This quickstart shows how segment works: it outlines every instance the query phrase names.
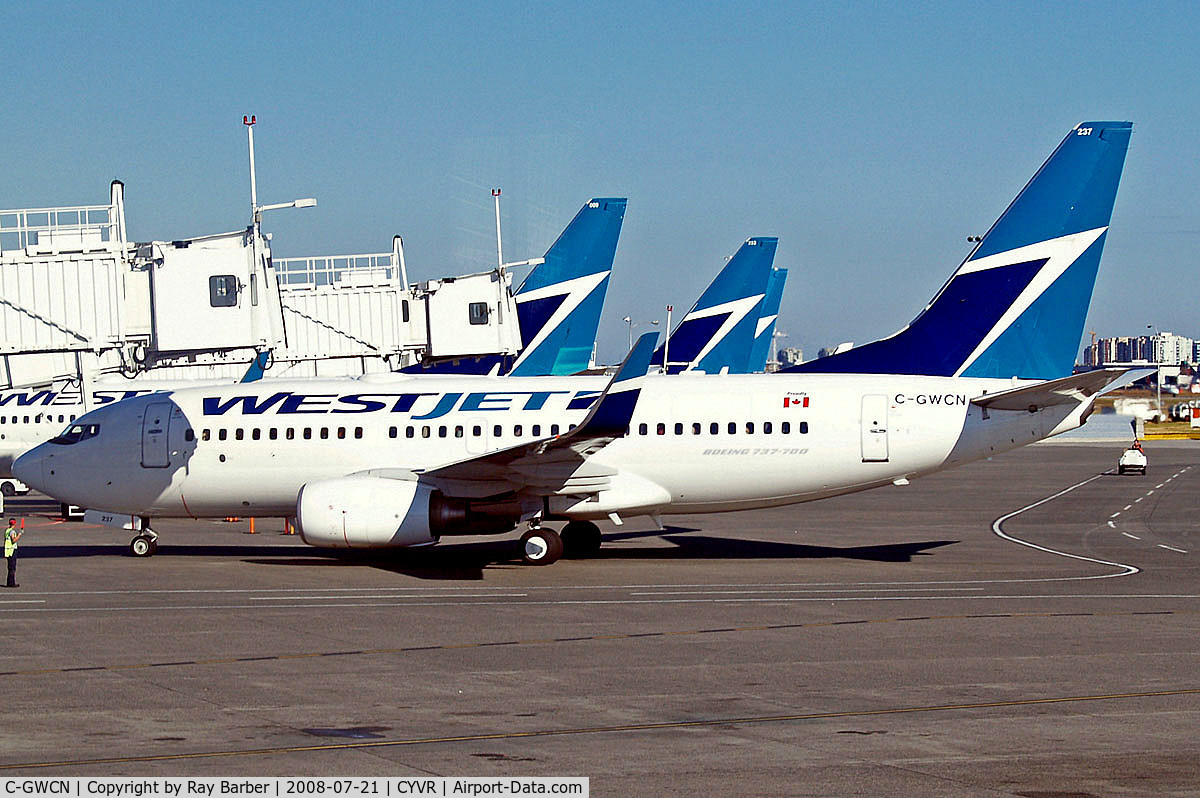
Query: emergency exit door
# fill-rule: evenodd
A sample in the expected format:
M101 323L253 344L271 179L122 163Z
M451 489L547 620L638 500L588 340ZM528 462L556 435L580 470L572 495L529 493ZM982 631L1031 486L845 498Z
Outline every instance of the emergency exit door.
M172 402L155 402L147 405L143 421L141 466L149 468L164 468L170 466L169 437L169 426Z
M888 435L888 397L884 395L864 395L861 401L861 445L863 462L886 462L889 458Z

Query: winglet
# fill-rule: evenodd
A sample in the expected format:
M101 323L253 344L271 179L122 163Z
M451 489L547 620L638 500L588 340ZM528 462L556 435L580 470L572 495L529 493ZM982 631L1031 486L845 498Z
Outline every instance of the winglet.
M240 381L242 383L248 383L260 380L264 375L265 371L269 366L274 351L269 349L265 351L258 352Z
M642 383L646 376L658 337L657 331L641 335L582 423L567 435L573 436L610 436L623 434L631 419L639 396Z

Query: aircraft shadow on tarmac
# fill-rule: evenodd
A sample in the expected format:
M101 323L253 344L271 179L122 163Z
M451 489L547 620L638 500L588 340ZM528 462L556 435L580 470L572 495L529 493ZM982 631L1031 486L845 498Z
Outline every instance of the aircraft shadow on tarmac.
M285 545L181 545L161 544L154 558L189 557L236 557L252 564L280 566L369 567L429 580L482 580L485 569L527 567L519 563L521 552L519 542L509 539L373 552L336 552ZM676 560L843 559L901 563L959 541L941 540L883 544L868 546L836 547L686 534L699 530L670 526L664 531L654 530L605 534L606 544L655 539L658 545L605 547L591 560ZM39 559L129 555L127 545L31 545L21 549L22 559Z

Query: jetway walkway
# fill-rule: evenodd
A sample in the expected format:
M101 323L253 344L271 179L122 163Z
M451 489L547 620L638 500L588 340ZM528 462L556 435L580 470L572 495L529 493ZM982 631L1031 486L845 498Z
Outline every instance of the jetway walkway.
M65 379L89 380L108 374L165 379L237 379L259 351L272 351L272 374L354 374L405 367L426 357L451 358L495 353L516 354L521 344L509 273L502 269L409 284L401 238L394 237L392 253L272 259L270 235L264 235L256 223L241 231L174 241L129 242L126 232L123 183L112 182L109 204L0 211L0 387L43 385Z

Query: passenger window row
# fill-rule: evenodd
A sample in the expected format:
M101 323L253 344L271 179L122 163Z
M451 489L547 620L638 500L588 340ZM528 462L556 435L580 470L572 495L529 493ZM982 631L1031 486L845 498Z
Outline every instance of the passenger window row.
M0 415L0 425L8 424L29 423L60 423L74 422L78 416L74 415L67 416L62 414L56 416L52 414L38 414L34 416L24 416L22 421L22 417L18 416L6 416Z
M792 421L781 421L776 428L775 422L765 421L757 428L763 435L778 434L792 434L793 430ZM679 436L684 435L686 430L692 435L701 435L705 433L705 425L700 422L693 422L688 426L682 423L673 423L673 434ZM740 427L738 422L730 421L725 426L725 434L732 435L739 434L739 428L747 435L756 434L756 422L749 421ZM707 426L707 435L719 435L722 431L722 424L718 422L710 422ZM655 435L666 435L668 431L668 424L660 422L655 425ZM796 426L798 434L809 434L809 425L807 421L801 421ZM637 429L638 434L644 436L650 434L650 424L640 423Z
M252 428L248 430L241 428L232 429L232 440L239 441L248 439L255 441L264 439L277 441L281 437L286 440L293 440L297 438L297 428ZM351 435L355 439L363 439L365 430L361 427L355 427L351 430L345 427L330 428L326 427L316 428L306 427L299 430L299 436L306 441L316 437L323 440L332 438L345 439ZM219 441L229 440L231 430L222 428L215 430L215 439ZM201 441L209 441L214 439L213 429L202 429L201 434ZM185 439L189 441L195 436L190 429L185 432Z
M331 428L327 427L313 428L305 427L298 431L294 428L243 429L239 428L232 429L232 440L277 440L281 437L286 440L303 439L345 439L351 434L347 427ZM402 433L404 438L448 438L483 437L484 427L477 424L468 428L462 425L448 426L409 426L402 428L391 426L388 431L389 438L399 438ZM515 438L527 437L540 438L546 430L550 436L558 436L564 427L557 423L546 426L539 424L510 426L508 434ZM203 429L200 436L202 441L218 440L222 441L231 440L230 429ZM492 429L492 438L504 438L506 434L504 425L495 425ZM352 433L353 439L361 439L365 436L363 427L354 427ZM185 431L185 439L189 441L195 439L191 429ZM576 424L568 424L566 430L575 430Z
M468 437L468 429L462 425L451 427L442 425L435 427L424 425L420 427L409 426L403 427L403 437L410 439L415 437L428 438L434 437L445 438L452 436L456 438ZM527 435L534 438L541 438L546 428L550 436L558 436L562 428L560 424L552 424L546 427L540 424L526 425L517 424L510 428L512 437L520 438ZM469 436L475 438L483 437L483 426L477 424L469 427ZM491 433L494 440L505 436L503 425L494 425ZM389 438L398 438L401 434L401 428L393 426L389 428ZM567 430L572 430L577 426L569 423Z

